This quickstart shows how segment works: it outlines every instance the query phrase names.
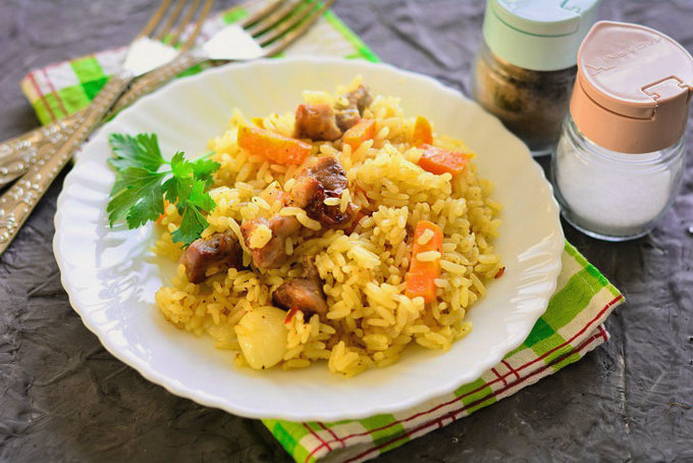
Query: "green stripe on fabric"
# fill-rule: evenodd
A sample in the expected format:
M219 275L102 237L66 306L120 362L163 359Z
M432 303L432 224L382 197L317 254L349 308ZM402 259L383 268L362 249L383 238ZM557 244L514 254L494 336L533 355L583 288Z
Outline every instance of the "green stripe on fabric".
M52 117L45 104L41 99L36 99L32 104L36 114L42 126L43 125L50 124L52 121Z
M97 59L93 56L87 56L87 57L76 59L70 62L72 68L81 83L84 83L104 78L106 74L104 73L103 69Z
M622 296L622 294L613 284L609 283L606 287L606 288L614 297L621 296ZM625 302L625 297L624 300Z
M558 330L570 322L589 304L591 300L608 282L600 273L598 278L590 271L589 266L572 276L564 288L553 296L550 301L546 313L542 316L542 320L551 326L554 330Z
M578 352L574 351L568 355L564 358L550 366L554 371L558 371L568 365L577 361L582 358L583 355Z
M454 391L454 395L461 398L463 403L467 405L486 396L492 392L491 388L487 384L482 378L478 378L477 380L463 385Z
M310 431L300 423L270 419L264 419L263 423L280 443L284 449L298 461L303 462L308 456L309 452L304 446L300 444L301 439L310 434ZM316 461L312 457L309 461Z
M108 77L103 77L98 79L81 83L82 87L89 101L93 100L93 99L108 81Z
M607 281L605 288L614 296L618 296L623 294L617 288L604 277L599 270L590 263L587 260L573 245L566 241L565 246L565 251L578 262L578 263L584 267L589 267L601 277Z
M490 386L481 378L480 378L472 382L464 385L457 389L454 393L456 396L461 397L462 403L467 407L466 413L470 414L478 410L496 402L496 399Z
M566 241L564 246L564 250L579 263L579 264L584 267L590 264L584 257L573 245Z
M54 93L50 93L43 96L46 101L48 105L57 119L63 119L66 115L58 102L58 96Z
M405 434L405 429L401 423L394 423L397 421L393 414L382 414L359 420L359 423L370 432L370 437L372 438L374 445L378 446L396 438L397 436ZM384 452L390 449L401 445L409 439L407 437L391 443L383 447L380 451ZM386 429L379 429L379 428L387 427Z
M90 101L82 85L77 85L73 86L65 87L57 91L68 113L72 114L80 110L88 105Z
M194 75L199 73L208 67L201 65L203 64L197 64L187 69L176 75L176 78L179 78Z
M234 8L224 13L222 17L222 21L227 24L232 24L248 16L248 11L241 7L237 7L239 8Z
M304 422L303 424L308 426L311 429L316 432L320 432L322 429L320 425L316 422L311 422L313 421L309 422Z
M363 58L372 62L379 62L380 58L350 29L330 10L327 10L323 16L345 39L351 43L361 56Z
M525 343L521 344L516 348L504 356L504 359L507 359L514 356L515 355L524 350L528 348L523 344Z
M284 428L280 422L276 422L273 427L270 428L274 436L289 454L293 453L294 449L298 443L288 431Z
M525 346L531 348L536 344L548 338L554 334L555 330L545 321L544 317L546 317L549 312L548 310L542 317L538 319L527 338L525 340L523 344Z
M568 344L560 348L555 349L562 344L565 343L565 339L557 333L554 332L548 336L537 341L531 347L532 349L538 357L545 356L543 359L544 363L550 363L557 358L570 352L573 348Z

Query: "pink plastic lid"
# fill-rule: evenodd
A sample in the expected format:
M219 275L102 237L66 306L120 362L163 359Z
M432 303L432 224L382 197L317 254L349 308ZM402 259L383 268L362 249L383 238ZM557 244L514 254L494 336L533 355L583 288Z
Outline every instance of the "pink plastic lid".
M688 104L693 93L693 58L682 46L669 37L650 28L634 24L606 21L600 21L593 26L584 39L578 52L578 73L571 101L571 114L579 130L592 141L610 150L626 153L643 153L655 151L671 146L684 134L687 118Z

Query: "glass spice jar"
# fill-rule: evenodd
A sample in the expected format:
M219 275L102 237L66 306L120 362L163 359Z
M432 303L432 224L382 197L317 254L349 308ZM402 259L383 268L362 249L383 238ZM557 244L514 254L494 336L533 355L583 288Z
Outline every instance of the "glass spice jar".
M473 98L487 110L499 118L506 127L526 143L534 157L550 153L559 136L562 122L566 114L577 69L576 62L576 51L582 39L595 20L598 0L488 0L484 19L483 32L484 40L476 57L470 86Z
M681 181L686 150L683 136L672 146L649 153L631 154L608 150L594 143L578 130L571 116L565 120L564 132L553 154L552 171L557 196L565 219L582 232L595 238L611 241L621 241L640 237L650 232L660 217L670 206Z
M652 29L632 24L602 21L596 24L586 37L578 53L578 74L570 105L570 115L564 123L562 133L552 157L552 171L555 190L564 218L580 230L593 237L611 241L621 241L640 237L650 232L673 201L682 177L686 150L684 134L690 98L693 94L693 60L686 50L670 38Z

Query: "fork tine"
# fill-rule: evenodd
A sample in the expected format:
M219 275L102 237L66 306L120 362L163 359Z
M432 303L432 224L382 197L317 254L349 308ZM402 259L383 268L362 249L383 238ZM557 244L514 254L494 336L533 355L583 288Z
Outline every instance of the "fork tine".
M258 42L261 46L265 46L276 40L308 18L315 9L315 8L321 6L319 2L304 2L296 8L287 19L280 23L277 27L271 28L255 37Z
M264 18L269 15L288 0L277 0L272 3L261 9L261 10L249 17L244 19L240 24L243 28L248 28L253 26L260 20Z
M293 11L302 3L307 0L291 0L278 8L272 13L251 26L245 28L248 33L255 37L276 26L292 14Z
M155 13L140 32L137 37L148 36L154 29L158 25L162 18L170 3L170 0L163 0L158 9Z
M191 21L197 10L199 6L200 0L192 0L192 5L185 13L182 18L178 23L174 30L165 38L169 44L175 47L179 44L179 39L181 35L184 31L186 27Z
M182 44L180 49L183 51L187 50L193 46L199 34L206 19L214 4L214 0L206 0L202 7L202 9L196 21L193 29Z
M313 25L334 2L336 0L326 0L318 3L322 3L322 7L315 11L298 26L287 33L279 40L273 43L266 52L266 56L272 56L278 54L300 37Z
M172 12L168 17L163 27L156 33L155 40L165 41L166 36L170 30L177 20L180 14L183 7L187 2L187 0L178 0L174 7Z

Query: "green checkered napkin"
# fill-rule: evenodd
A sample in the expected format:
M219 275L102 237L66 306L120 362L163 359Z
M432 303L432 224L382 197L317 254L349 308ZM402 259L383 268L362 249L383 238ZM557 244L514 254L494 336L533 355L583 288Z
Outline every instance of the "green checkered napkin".
M385 414L359 420L350 420L331 423L313 422L300 423L277 420L262 421L296 462L329 461L360 461L367 460L504 398L576 361L609 338L601 323L623 299L619 291L571 245L567 242L562 257L563 265L556 291L545 314L540 318L523 344L505 357L499 364L485 373L478 380L460 387L453 393L396 414ZM125 49L115 49L101 52L32 71L21 81L22 89L35 109L40 121L45 124L60 119L85 107L105 83L122 58ZM378 61L377 56L331 12L327 12L311 31L288 50L285 55L303 54L356 58ZM224 25L238 20L250 13L245 8L236 8L207 22L202 35L208 37ZM183 74L199 73L204 68L199 66Z

